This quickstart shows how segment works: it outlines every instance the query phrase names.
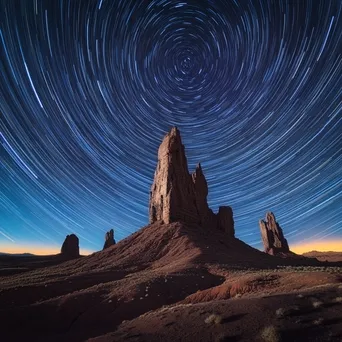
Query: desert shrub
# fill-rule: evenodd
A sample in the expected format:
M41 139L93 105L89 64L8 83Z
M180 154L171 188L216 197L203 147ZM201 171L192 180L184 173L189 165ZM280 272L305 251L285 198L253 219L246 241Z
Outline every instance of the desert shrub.
M280 342L281 340L281 336L279 330L274 326L268 326L264 328L261 333L261 338L266 342Z
M286 316L288 316L300 310L298 306L290 306L292 307L284 308L280 308L276 310L276 315L278 318L282 318Z
M220 324L222 321L222 317L220 315L214 314L212 314L206 318L205 321L206 324Z
M228 335L223 333L219 335L218 335L216 339L216 342L224 342L231 341L231 337Z
M342 303L342 297L336 297L334 300L334 302L338 303Z
M279 318L285 317L286 313L286 309L284 308L280 308L276 310L276 316Z
M314 308L318 308L322 307L323 303L324 304L323 302L318 300L314 300L312 303L312 305Z
M314 326L315 325L319 325L323 324L324 320L323 318L319 318L313 321Z

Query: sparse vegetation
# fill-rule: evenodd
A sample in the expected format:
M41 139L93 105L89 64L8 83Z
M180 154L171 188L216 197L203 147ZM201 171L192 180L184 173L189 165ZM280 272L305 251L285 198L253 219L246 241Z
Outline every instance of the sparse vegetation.
M286 311L286 309L284 308L280 308L276 310L276 316L279 318L281 318L285 317Z
M322 307L323 303L324 304L323 302L318 300L314 300L312 303L312 305L314 308L318 308Z
M299 311L299 307L297 306L290 306L292 307L284 308L280 308L276 310L276 315L278 318L282 318L286 316L288 316L294 313L294 312Z
M335 303L342 303L342 297L336 297L334 300Z
M221 335L217 336L217 340L215 341L220 342L225 342L230 340L230 339L229 335L222 333L224 334L219 334Z
M313 322L314 325L322 325L324 321L325 320L321 317L319 318L314 321Z
M222 320L222 317L219 315L216 314L212 314L206 318L205 321L206 324L221 324Z
M281 336L279 331L276 326L271 325L273 326L268 326L263 329L261 333L261 338L266 342L280 342L281 340Z
M278 265L277 268L278 271L291 272L325 272L333 274L336 273L341 273L342 271L342 267L336 266L286 266Z

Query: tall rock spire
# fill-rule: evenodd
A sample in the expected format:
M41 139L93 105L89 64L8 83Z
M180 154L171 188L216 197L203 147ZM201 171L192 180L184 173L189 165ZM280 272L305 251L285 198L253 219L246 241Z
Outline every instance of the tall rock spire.
M260 219L259 223L261 234L265 252L273 255L279 253L289 253L289 248L288 243L284 236L281 228L275 218L274 214L271 212L267 212L265 221Z
M204 175L200 164L197 165L196 169L192 175L189 174L184 145L182 143L179 130L174 126L164 138L158 150L158 161L150 194L149 213L150 224L158 221L162 221L166 224L177 221L199 225L208 228L214 228L226 232L229 236L234 236L234 225L232 209L229 207L220 207L218 215L214 214L208 206L207 200L208 190L207 182Z
M186 157L179 130L174 126L169 133L164 138L158 150L158 162L150 195L150 223L161 220L165 223L169 223L177 221L192 222L198 220L197 210L195 200L194 187L189 174Z

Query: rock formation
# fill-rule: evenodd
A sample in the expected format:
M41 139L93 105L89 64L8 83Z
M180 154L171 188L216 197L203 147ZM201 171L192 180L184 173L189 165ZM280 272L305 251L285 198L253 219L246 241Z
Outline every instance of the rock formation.
M266 221L262 220L259 221L259 224L263 243L265 252L269 254L274 255L278 253L290 253L289 247L287 241L284 236L281 228L277 222L273 213L269 211L266 215Z
M105 241L104 245L103 250L111 246L116 244L116 242L114 238L114 231L112 228L110 231L105 234Z
M191 224L196 224L209 229L214 228L223 231L233 238L235 233L234 227L233 213L231 207L220 207L218 214L214 214L208 206L207 200L208 188L200 163L192 175L189 174L184 145L182 143L179 130L174 126L164 138L158 150L158 162L154 177L154 181L151 187L149 209L149 219L150 223L161 221L167 224L178 221Z
M61 254L66 257L69 258L75 258L79 257L79 241L78 237L74 234L70 234L72 235L67 235L62 246L61 250Z

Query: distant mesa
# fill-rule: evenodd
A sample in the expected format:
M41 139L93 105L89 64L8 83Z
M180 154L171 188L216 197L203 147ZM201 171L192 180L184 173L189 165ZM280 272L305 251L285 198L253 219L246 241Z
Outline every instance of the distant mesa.
M114 238L114 231L112 228L110 231L105 234L105 241L104 245L103 250L112 246L116 244L116 242Z
M71 235L67 235L62 246L61 250L61 254L67 258L69 259L76 258L80 256L79 249L79 241L78 237L74 234L69 234Z
M30 253L8 253L0 252L0 256L10 256L23 257L27 257L34 256L34 254Z
M313 251L304 253L303 254L304 257L315 258L320 261L325 262L342 262L342 251L339 252L335 251L319 252L321 251Z
M271 212L267 212L265 221L260 219L259 223L260 229L265 252L271 255L274 255L282 253L290 253L288 243L284 236L281 228L275 218L275 215Z
M230 237L234 237L235 233L232 207L221 206L216 215L208 206L207 200L208 190L208 186L200 164L198 164L194 173L189 174L184 145L182 143L179 130L174 126L164 138L158 150L158 161L154 176L154 181L152 185L150 193L149 212L149 222L152 224L159 221L166 224L172 223L178 221L189 224L195 224L208 229L217 229L224 232Z

